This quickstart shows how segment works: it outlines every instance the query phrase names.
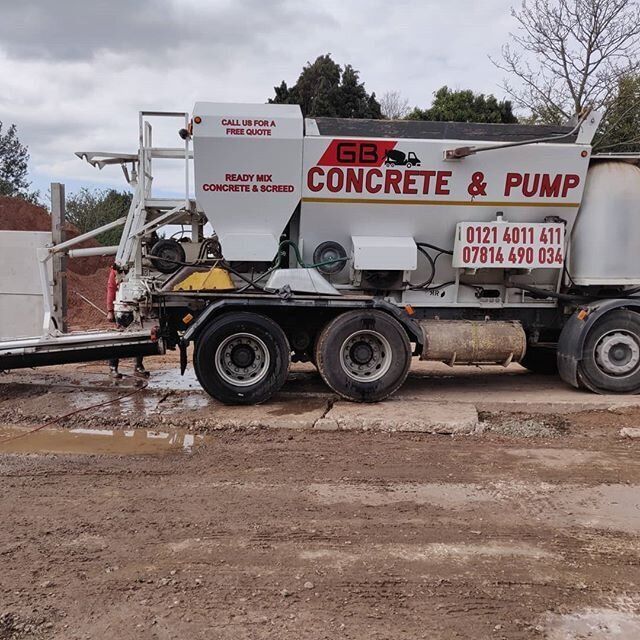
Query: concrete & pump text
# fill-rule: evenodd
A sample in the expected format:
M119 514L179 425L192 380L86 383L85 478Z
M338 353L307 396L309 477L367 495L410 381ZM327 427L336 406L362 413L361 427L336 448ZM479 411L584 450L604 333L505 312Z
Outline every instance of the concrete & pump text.
M445 195L451 194L448 181L452 175L452 171L416 170L393 170L344 168L334 167L327 170L317 166L310 169L307 176L307 184L309 191L318 192L325 189L333 193L343 192L348 193L392 193L410 195L426 194Z

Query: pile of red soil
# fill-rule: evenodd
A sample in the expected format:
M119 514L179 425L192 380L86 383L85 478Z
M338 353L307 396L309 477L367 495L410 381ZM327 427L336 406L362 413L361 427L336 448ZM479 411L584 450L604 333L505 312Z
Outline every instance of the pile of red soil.
M106 304L106 287L109 270L113 257L92 257L69 259L67 263L68 315L69 325L74 328L93 328L105 323L105 317L80 297L79 293L104 310ZM51 220L49 212L43 207L15 198L0 196L0 230L51 231ZM78 229L68 222L66 228L67 238L76 237L79 233ZM99 244L93 239L78 244L77 248L95 247Z

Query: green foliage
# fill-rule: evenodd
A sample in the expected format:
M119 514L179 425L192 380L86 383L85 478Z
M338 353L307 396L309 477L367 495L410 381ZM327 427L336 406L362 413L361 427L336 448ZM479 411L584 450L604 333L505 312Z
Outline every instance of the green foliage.
M323 117L366 118L381 119L382 115L380 105L376 99L375 93L368 94L359 78L359 73L350 65L346 65L343 69L327 55L320 56L312 63L308 63L303 69L297 81L292 87L288 87L285 81L275 88L275 97L268 100L271 104L299 104L305 117Z
M10 125L3 134L3 124L0 120L0 195L22 197L28 199L30 195L28 191L30 184L27 179L29 155L27 147L20 143L17 133L17 128L15 124Z
M600 132L594 144L595 151L620 152L640 152L640 74L630 74L619 80L616 94L607 107L603 120L600 127Z
M132 199L132 194L125 191L120 192L114 189L102 190L97 189L93 191L83 187L76 193L67 198L66 207L67 219L78 228L81 233L87 232L127 215ZM98 235L96 240L106 246L118 245L122 232L122 226Z
M470 90L450 90L446 85L434 93L434 99L430 108L424 110L416 108L407 115L407 119L434 121L447 121L485 123L516 123L517 119L512 111L512 103L506 100L498 101L494 95L475 94Z

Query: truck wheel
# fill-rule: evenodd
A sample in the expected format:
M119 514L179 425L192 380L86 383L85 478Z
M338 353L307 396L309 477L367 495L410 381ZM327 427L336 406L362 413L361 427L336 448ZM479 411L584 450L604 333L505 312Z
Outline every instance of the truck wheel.
M579 362L578 373L580 381L589 389L597 393L615 393L634 394L640 392L640 314L626 310L619 310L608 313L597 322L587 335L583 351L583 359Z
M258 404L266 401L281 388L287 378L290 362L290 346L282 329L271 319L258 314L246 312L237 312L223 315L212 323L197 339L194 354L194 368L200 384L214 398L226 404Z
M354 310L338 316L323 329L316 343L315 361L322 378L331 389L346 399L362 402L377 402L391 395L405 382L411 362L411 347L405 331L397 321L383 312L375 310Z
M534 347L528 346L524 358L518 363L530 371L537 374L544 375L554 375L558 373L557 356L557 349L541 347Z

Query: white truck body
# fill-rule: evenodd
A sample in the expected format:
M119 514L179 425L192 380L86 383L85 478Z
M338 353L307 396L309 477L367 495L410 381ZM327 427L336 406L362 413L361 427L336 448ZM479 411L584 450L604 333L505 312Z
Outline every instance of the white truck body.
M565 240L570 238L580 209L591 156L590 142L598 121L595 115L572 134L536 144L513 146L507 141L473 140L474 154L458 159L445 159L448 151L471 144L468 139L411 137L420 131L420 123L371 121L359 127L359 136L349 135L351 124L321 119L304 121L297 106L197 103L194 108L193 131L197 201L218 235L225 259L236 261L273 261L279 239L293 219L295 238L306 264L312 264L314 252L325 241L339 242L351 259L351 266L328 278L335 287L362 289L362 275L353 272L392 270L389 259L398 244L408 247L407 264L393 270L407 271L402 281L412 286L429 278L430 264L419 257L416 243L428 243L456 253L440 256L433 284L454 282L436 293L406 288L389 295L398 303L419 306L549 306L548 300L523 296L520 288L509 286L520 281L537 286L558 287L568 250ZM475 289L458 285L459 275L465 270L472 285L498 287L501 295L488 300L477 296ZM362 251L354 238L370 238L367 243L368 266L359 268L352 260ZM577 255L585 256L584 246L594 241L576 235L571 239ZM485 129L499 136L501 124ZM378 260L371 259L373 245L377 247ZM627 258L617 255L614 259L628 265ZM553 233L562 225L561 239Z
M94 166L120 165L135 192L128 216L78 238L36 251L45 331L41 337L0 339L0 366L12 367L154 353L179 346L184 371L189 345L194 344L194 365L199 381L212 396L226 403L263 403L285 383L290 360L312 361L332 391L350 400L377 401L393 393L405 381L412 355L448 363L507 364L518 362L535 371L558 371L566 382L598 392L640 393L640 264L637 249L640 233L640 156L592 156L591 143L601 116L589 112L565 127L347 120L326 118L304 119L297 105L197 103L191 114L183 112L140 112L138 153L79 152ZM52 255L90 255L114 255L120 284L114 309L125 331L108 334L62 335L53 324L49 266ZM185 191L173 199L153 194L154 164L162 159L184 160ZM154 147L151 120L158 117L178 118L183 123L181 148ZM74 249L78 243L121 224L124 233L118 247ZM156 230L174 224L190 230L180 241L157 237Z

